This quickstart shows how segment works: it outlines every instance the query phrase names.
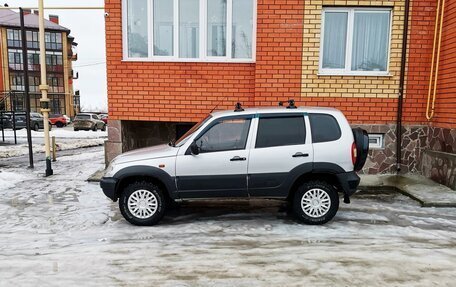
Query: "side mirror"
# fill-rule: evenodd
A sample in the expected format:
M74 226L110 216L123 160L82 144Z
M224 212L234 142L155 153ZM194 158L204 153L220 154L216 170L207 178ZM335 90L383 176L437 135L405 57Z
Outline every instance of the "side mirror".
M198 155L200 152L200 150L195 141L190 145L190 150L193 155Z

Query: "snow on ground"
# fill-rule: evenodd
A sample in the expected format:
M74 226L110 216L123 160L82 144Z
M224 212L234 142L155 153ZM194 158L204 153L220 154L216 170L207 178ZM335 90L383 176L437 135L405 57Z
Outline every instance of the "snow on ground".
M49 135L56 138L57 150L58 151L101 145L107 140L107 132L97 131L98 132L88 131L79 131L75 132L71 126L70 127L60 128L53 127ZM3 145L1 131L0 132L0 158L7 158L29 154L28 153L27 135L25 129L20 130L16 131L16 135L18 144L14 146L14 134L13 130L5 130L5 142ZM32 131L32 135L33 149L34 153L44 153L44 133L41 129L39 132Z
M422 208L412 200L397 193L365 193L354 196L350 205L341 204L341 209L333 221L323 226L307 226L296 222L286 212L281 202L266 200L202 201L186 203L168 213L160 225L153 227L138 227L128 224L120 215L117 205L106 198L97 184L87 183L85 179L103 166L103 149L99 147L64 152L53 166L56 175L43 179L44 164L41 160L34 171L25 169L27 159L19 157L1 161L0 180L8 180L8 175L15 175L6 187L0 184L0 286L72 286L82 282L86 286L366 286L453 286L455 277L456 255L456 208Z

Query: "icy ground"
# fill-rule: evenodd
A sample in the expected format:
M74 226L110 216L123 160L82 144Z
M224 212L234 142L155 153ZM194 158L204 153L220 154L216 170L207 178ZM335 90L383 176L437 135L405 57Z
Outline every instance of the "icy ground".
M90 184L84 179L103 166L103 147L65 151L53 166L56 175L46 179L41 176L45 166L40 160L35 171L26 170L27 160L25 156L0 160L0 286L260 286L454 286L456 277L456 209L422 208L411 199L395 193L371 194L359 194L353 197L350 205L341 204L341 208L334 221L322 226L308 226L297 223L284 211L283 204L273 201L205 201L183 204L180 208L170 211L159 226L142 228L130 225L121 217L116 204L105 198L97 184Z
M107 132L97 131L98 132L88 131L73 131L73 127L69 126L62 128L58 128L54 126L50 132L50 136L56 137L57 151L102 145L107 138ZM4 132L5 141L3 141L3 136L0 129L0 158L6 158L24 155L28 154L28 149L26 129L17 130L16 133L17 141L17 145L14 144L14 132L10 129L6 129ZM37 131L39 132L32 131L32 140L34 153L44 153L44 134L43 130Z

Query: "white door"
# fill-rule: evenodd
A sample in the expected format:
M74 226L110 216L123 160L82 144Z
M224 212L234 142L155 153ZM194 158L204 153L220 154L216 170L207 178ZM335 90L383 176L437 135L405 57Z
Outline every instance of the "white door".
M308 120L303 113L292 114L268 115L260 115L258 121L256 132L256 139L251 148L248 169L248 190L250 196L267 196L278 197L288 194L288 188L287 182L294 172L298 173L312 170L313 154L313 148L311 142Z
M248 145L249 134L252 120L252 116L240 116L236 117L228 117L215 120L206 127L201 133L196 136L196 140L194 141L199 148L199 154L192 154L189 147L185 152L179 152L176 163L176 180L180 197L185 198L230 197L244 197L248 196L247 187L247 167L249 154Z

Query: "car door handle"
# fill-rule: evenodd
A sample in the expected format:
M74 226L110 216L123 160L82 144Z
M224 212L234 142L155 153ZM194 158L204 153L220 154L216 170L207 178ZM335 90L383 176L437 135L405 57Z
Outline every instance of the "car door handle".
M293 155L291 156L294 157L308 157L309 155L308 153L304 153L298 152Z
M244 161L247 159L244 157L234 156L236 157L231 158L230 161Z

